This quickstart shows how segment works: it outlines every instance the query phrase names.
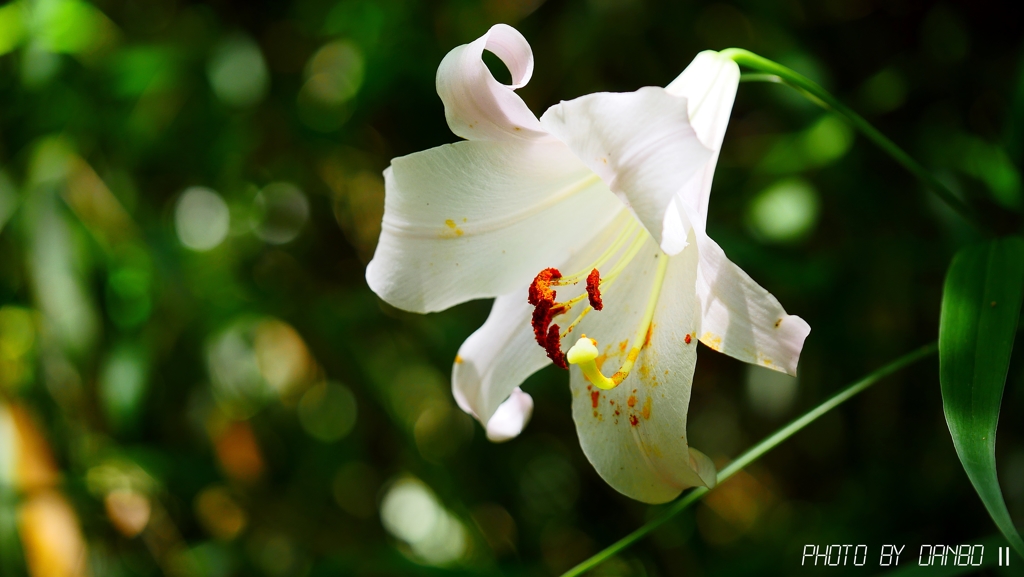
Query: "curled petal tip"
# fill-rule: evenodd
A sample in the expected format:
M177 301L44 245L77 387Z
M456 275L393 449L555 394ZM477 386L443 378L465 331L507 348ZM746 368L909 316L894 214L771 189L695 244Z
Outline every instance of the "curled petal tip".
M436 76L436 89L445 106L446 118L452 131L457 135L470 140L544 139L546 135L537 118L513 91L526 85L533 73L534 59L529 43L517 30L507 25L499 24L492 27L482 36L473 42L453 48L443 59ZM507 67L512 77L512 84L506 86L495 79L482 59L484 50L494 53Z
M531 418L534 404L531 396L517 387L513 391L509 398L500 405L486 425L486 437L492 442L498 443L510 440L519 435Z
M717 471L715 466L711 459L704 454L693 447L689 447L690 466L697 474L700 479L708 489L713 489L717 484Z

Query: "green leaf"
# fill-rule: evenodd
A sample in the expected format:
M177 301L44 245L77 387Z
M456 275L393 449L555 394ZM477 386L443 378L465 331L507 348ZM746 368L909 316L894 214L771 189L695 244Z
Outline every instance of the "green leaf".
M958 455L971 481L996 525L1019 554L1024 555L1024 544L1013 524L1003 498L996 471L995 442L999 411L1024 290L1024 239L1010 237L963 249L954 257L945 282L939 329L940 378L945 416Z

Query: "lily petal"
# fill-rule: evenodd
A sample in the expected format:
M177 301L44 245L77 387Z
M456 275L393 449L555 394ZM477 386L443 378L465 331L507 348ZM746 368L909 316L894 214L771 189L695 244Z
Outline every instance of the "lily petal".
M436 78L436 89L444 104L446 119L453 133L469 140L542 139L547 137L535 115L514 91L526 85L532 75L534 64L533 54L528 42L516 29L504 24L496 24L474 42L456 47L446 55L439 67ZM504 85L495 79L482 59L484 49L494 53L506 65L512 76L512 85Z
M689 105L688 111L690 122L701 142L712 151L712 155L696 178L690 180L673 201L673 206L669 211L670 215L684 213L687 221L701 231L705 230L708 207L713 178L719 155L738 87L740 72L735 62L713 51L706 51L698 54L691 63L665 90L669 93L687 98ZM673 249L683 243L688 230L686 226L667 226L666 230L679 231L671 238L666 238L662 245Z
M453 394L460 408L477 418L487 429L489 438L493 436L506 440L515 436L530 417L527 412L524 418L525 403L522 399L512 400L520 384L532 374L550 363L543 349L536 344L530 324L532 308L527 301L527 290L525 286L521 290L497 298L486 322L463 343L457 354L452 373ZM514 430L517 419L521 419L518 430Z
M631 373L617 388L601 391L588 382L578 367L571 367L573 414L584 453L604 480L628 497L649 503L662 503L675 498L685 487L712 486L715 481L714 467L710 460L687 446L686 425L693 373L696 361L696 335L700 329L699 307L694 291L697 263L696 247L689 247L670 259L647 345L643 347ZM636 327L646 306L657 261L653 256L661 250L650 240L621 278L622 284L616 284L604 294L605 310L588 316L585 331L588 337L597 339L605 374L613 373L629 352L631 339L631 327Z
M486 428L486 435L489 440L496 443L511 440L520 434L531 417L534 404L531 396L517 387L513 391L509 398L502 403L488 422Z
M704 168L713 153L699 139L689 121L686 98L672 95L662 88L647 87L631 93L598 93L563 102L550 108L541 118L542 126L564 143L630 207L651 235L661 244L668 206L677 193ZM683 248L674 245L665 251L674 254Z
M701 304L702 318L701 342L709 347L745 362L756 364L795 376L802 346L810 331L809 325L800 317L787 314L777 299L754 281L741 269L729 260L719 245L705 235L699 235L697 241L700 257L696 287Z
M562 143L496 142L464 141L394 159L391 167L385 171L385 209L380 240L366 274L370 288L389 304L413 312L434 312L471 299L496 297L527 286L539 270L562 263L595 235L601 227L623 210L617 198Z
M665 88L668 93L686 98L689 104L688 111L690 122L701 142L712 151L720 150L731 113L739 81L740 73L738 65L732 60L714 51L705 51L698 54L682 73Z

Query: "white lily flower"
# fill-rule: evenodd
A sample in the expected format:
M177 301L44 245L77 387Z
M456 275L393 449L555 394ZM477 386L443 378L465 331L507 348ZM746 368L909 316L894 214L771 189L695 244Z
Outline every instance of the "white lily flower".
M394 159L386 172L385 212L379 244L366 272L369 286L388 303L411 312L434 312L471 299L496 297L489 319L461 346L453 368L453 393L460 406L484 424L492 441L516 437L528 420L534 403L518 386L530 375L551 362L571 370L573 413L583 450L600 475L614 488L632 498L651 503L670 501L688 486L714 486L716 472L709 458L688 446L685 427L698 341L738 359L793 374L809 327L801 318L787 314L777 300L726 258L721 248L704 233L711 182L740 76L737 64L713 51L703 52L666 88L646 87L631 93L596 93L558 104L538 119L513 91L529 82L534 58L525 37L507 25L496 25L476 41L453 49L438 67L437 86L451 131L467 140ZM480 57L485 49L497 55L511 71L512 85L497 83Z

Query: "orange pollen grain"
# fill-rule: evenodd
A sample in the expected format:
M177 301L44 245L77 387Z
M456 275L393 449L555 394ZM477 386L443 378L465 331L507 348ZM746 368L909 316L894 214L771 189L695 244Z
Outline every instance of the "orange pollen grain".
M632 394L627 400L627 404L630 408L634 407L637 401L636 397Z
M686 334L684 338L684 342L687 344L690 344L692 339L690 334Z
M596 409L598 407L600 392L601 391L595 390L590 393L592 403L592 407Z

